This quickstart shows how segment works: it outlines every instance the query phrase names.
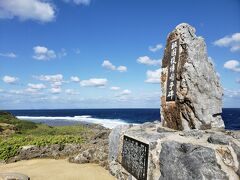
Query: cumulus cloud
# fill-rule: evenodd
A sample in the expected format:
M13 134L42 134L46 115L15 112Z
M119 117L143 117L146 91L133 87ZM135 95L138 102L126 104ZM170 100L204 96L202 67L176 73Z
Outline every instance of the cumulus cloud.
M50 83L53 88L57 88L62 85L63 81L63 75L61 74L57 74L53 75L45 75L35 76L33 77L41 81L46 81Z
M102 64L102 68L103 67L107 69L114 70L117 68L108 60L104 60Z
M5 75L7 76L4 76L2 80L6 83L9 84L15 84L18 80L18 78L16 77Z
M70 89L66 89L65 92L66 94L73 95L78 95L80 93L75 91L76 90Z
M43 46L36 46L32 49L34 50L34 54L33 58L39 60L48 60L56 58L56 55L54 51L53 50L49 50L49 49Z
M60 91L62 91L60 87L52 87L50 90L50 92L54 94L58 94L62 92Z
M10 90L9 92L12 94L18 94L16 95L23 94L25 93L21 90Z
M77 5L89 5L91 1L92 0L63 0L64 2L69 3L73 3Z
M104 78L92 78L88 80L82 80L80 83L81 86L86 87L103 87L107 84L108 80Z
M131 90L127 89L124 90L116 94L115 97L117 97L117 100L123 102L129 101L130 98L134 98L129 95L132 93Z
M29 88L39 90L47 88L46 87L45 85L40 83L41 84L35 84L29 83L28 86Z
M116 69L117 71L122 72L126 72L127 71L127 67L125 66L118 66Z
M102 68L103 67L107 69L115 71L115 70L121 72L126 72L127 71L127 67L125 66L119 66L117 67L114 65L108 60L104 60L102 64Z
M42 81L57 82L64 80L63 79L63 75L61 74L57 74L53 75L45 75L35 76L37 80L38 79Z
M17 17L21 20L36 20L42 22L49 22L55 19L55 11L54 7L50 2L43 0L1 0L0 3L0 18L5 19L13 19L11 18Z
M72 82L80 82L80 78L76 76L71 76L70 79Z
M240 51L240 33L235 33L230 36L226 36L222 38L215 41L214 42L213 44L220 47L229 47L232 52Z
M154 46L149 46L148 50L149 48L149 51L155 52L161 49L162 49L163 45L162 44L158 44Z
M237 72L240 72L240 65L239 61L235 60L230 60L224 63L224 68Z
M120 87L112 86L114 87L110 87L110 91L111 90L115 91L120 90Z
M156 60L152 59L147 56L142 56L138 58L137 61L138 63L148 65L161 65L161 60Z
M25 90L28 92L35 93L40 91L41 90L46 88L46 86L45 85L40 83L38 84L36 84L28 83L28 88Z
M161 69L158 69L154 71L148 70L146 74L147 75L147 79L145 81L146 83L150 83L155 84L160 83L161 71Z
M5 57L12 58L16 58L17 56L15 53L11 52L7 53L0 53L0 56Z
M119 94L122 95L128 95L132 93L131 90L126 89L124 90Z
M234 90L226 89L225 87L224 92L224 96L231 97L229 98L236 97L240 97L240 90Z

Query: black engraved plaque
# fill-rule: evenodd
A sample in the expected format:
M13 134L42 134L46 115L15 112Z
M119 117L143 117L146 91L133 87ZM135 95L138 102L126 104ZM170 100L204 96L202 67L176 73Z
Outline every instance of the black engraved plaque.
M179 39L178 39L170 42L170 49L169 53L168 58L167 57L169 63L168 68L167 86L166 91L166 100L167 102L171 101L175 101L176 97L176 75L178 63L179 57Z
M132 138L125 135L124 136L123 142L122 157L122 166L131 174L137 179L140 180L147 180L148 159L148 157L149 145Z

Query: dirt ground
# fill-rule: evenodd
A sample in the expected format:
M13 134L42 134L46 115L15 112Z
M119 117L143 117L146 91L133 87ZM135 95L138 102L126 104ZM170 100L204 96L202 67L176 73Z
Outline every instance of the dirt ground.
M21 161L14 163L4 165L0 165L0 173L9 172L15 172L24 174L30 177L31 180L41 180L45 179L50 180L114 180L115 178L106 170L98 165L94 164L76 164L70 163L66 160L42 159L32 159L34 160L29 160Z

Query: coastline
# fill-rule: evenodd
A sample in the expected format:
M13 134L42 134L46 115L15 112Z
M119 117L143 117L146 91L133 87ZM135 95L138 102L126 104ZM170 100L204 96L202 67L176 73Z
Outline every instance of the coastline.
M111 180L112 176L107 171L109 167L107 159L108 157L108 136L111 130L109 129L97 124L81 124L65 126L55 126L55 127L44 124L20 120L11 114L6 112L0 112L0 173L15 172L24 173L32 179L49 179L48 176L52 176L52 179L90 179L88 180L97 179L107 179ZM62 172L67 170L63 177L58 177L58 172ZM44 177L44 172L47 178Z

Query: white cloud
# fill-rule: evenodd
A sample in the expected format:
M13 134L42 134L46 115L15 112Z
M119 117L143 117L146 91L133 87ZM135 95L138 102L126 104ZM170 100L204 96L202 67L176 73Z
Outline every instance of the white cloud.
M131 90L126 89L124 90L119 94L124 95L128 95L132 93Z
M4 76L2 80L6 83L11 84L15 84L18 80L18 78L16 77L14 77L6 75L7 76Z
M50 92L54 94L58 94L62 92L60 91L62 91L60 87L54 87L50 89Z
M35 84L29 83L28 86L29 87L25 90L28 92L34 93L38 92L38 91L46 88L46 86L45 85L40 83L41 84Z
M236 97L240 97L240 90L234 90L226 89L225 87L224 92L224 96L231 97L229 98Z
M29 88L36 89L40 89L38 90L43 89L44 89L47 87L43 84L34 84L30 83L28 84Z
M114 65L108 60L104 60L102 64L102 68L103 67L107 69L115 71L114 70L121 72L126 72L127 71L127 67L125 66L119 66L117 67Z
M42 22L49 22L55 19L55 11L54 7L51 3L44 0L1 0L0 3L0 18L5 19L11 19L15 17L17 17L21 20L36 20Z
M236 72L240 72L240 65L239 61L235 60L230 60L226 62L225 61L224 68L229 69Z
M152 59L147 56L142 56L138 58L137 61L138 63L148 65L161 65L161 60L156 60Z
M80 93L75 91L76 90L70 89L66 89L65 92L66 94L73 95L78 95Z
M125 66L118 66L116 70L120 72L126 72L127 71L127 67Z
M0 93L3 92L5 91L2 89L0 89Z
M64 2L69 3L73 3L77 5L89 5L91 1L92 0L63 0Z
M146 83L150 83L155 84L160 83L161 71L161 69L158 69L154 71L148 70L146 74L147 75L147 79L145 81Z
M82 80L80 83L81 86L86 87L104 87L107 83L108 80L107 79L97 78L92 78L88 80Z
M235 33L230 36L226 36L218 40L214 41L214 43L213 44L220 47L230 47L230 51L234 52L239 51L240 51L240 33Z
M42 81L57 82L64 80L63 79L63 75L61 74L56 74L54 75L45 75L35 76L35 78L41 80Z
M54 81L56 82L51 82L51 86L54 87L58 87L62 85L62 81Z
M153 46L155 47L149 46L149 51L155 52L161 49L162 49L163 45L161 44L156 44L158 45Z
M120 90L120 87L112 86L114 87L110 87L110 91L111 90L115 91Z
M114 70L117 68L108 60L104 60L102 64L102 68L103 67L107 69Z
M9 92L12 94L23 94L25 93L21 90L10 90Z
M25 91L29 93L35 93L39 92L39 89L27 88Z
M56 58L56 55L54 51L53 50L49 50L49 49L43 46L36 46L32 49L34 50L34 54L33 58L39 60L48 60Z
M17 56L15 53L11 52L9 53L0 53L0 56L11 58L16 58Z
M71 76L70 79L72 82L80 82L80 78L76 76Z
M131 90L127 89L124 90L115 95L116 98L117 96L117 101L124 102L130 101L128 100L134 98L129 95L132 93Z
M62 85L63 81L63 75L61 74L57 74L53 75L46 75L34 76L34 78L35 78L42 81L46 81L50 83L53 88L57 88Z

